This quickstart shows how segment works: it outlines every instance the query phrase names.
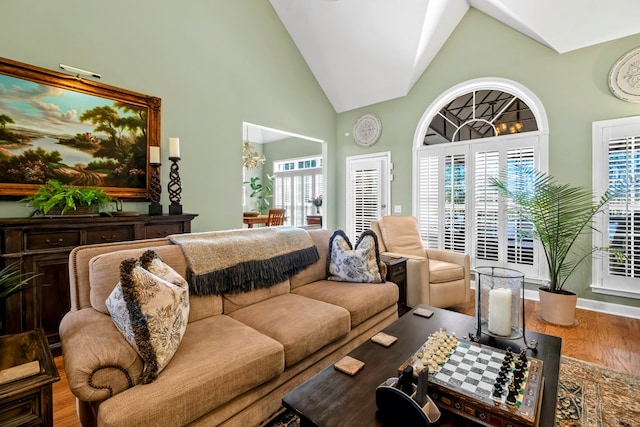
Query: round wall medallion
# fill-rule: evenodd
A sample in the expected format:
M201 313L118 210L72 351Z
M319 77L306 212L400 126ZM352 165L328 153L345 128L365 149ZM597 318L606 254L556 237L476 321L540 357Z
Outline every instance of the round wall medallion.
M375 114L365 114L356 121L353 131L353 136L356 143L361 146L368 147L376 143L380 136L382 131L382 126L381 121Z
M629 102L640 103L640 48L636 48L622 56L614 65L611 70L609 76L609 86L611 91L616 97Z

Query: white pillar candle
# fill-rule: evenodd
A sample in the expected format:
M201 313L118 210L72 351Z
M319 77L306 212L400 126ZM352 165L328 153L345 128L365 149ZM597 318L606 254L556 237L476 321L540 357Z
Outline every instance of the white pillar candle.
M160 147L155 146L151 146L153 147L150 147L150 163L160 164Z
M180 153L179 138L175 137L170 137L172 138L169 138L170 147L169 158L174 157L178 158L180 157Z
M512 299L511 290L504 288L494 289L489 291L489 308L488 331L496 335L503 336L509 336L511 332L511 301Z

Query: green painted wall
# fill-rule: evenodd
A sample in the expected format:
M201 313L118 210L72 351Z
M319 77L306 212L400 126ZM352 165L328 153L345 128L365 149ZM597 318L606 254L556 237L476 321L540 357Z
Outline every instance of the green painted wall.
M103 83L159 97L162 101L163 210L168 211L168 137L180 137L182 159L180 163L183 210L201 215L193 223L194 231L242 227L242 195L242 121L326 140L329 146L329 157L335 155L335 112L267 0L191 0L184 2L164 0L116 0L105 2L77 0L40 1L36 0L11 0L1 3L0 56L49 69L57 69L59 62L101 73ZM15 202L0 202L0 217L25 217L31 209ZM126 203L124 209L146 212L147 203Z
M444 46L407 96L338 115L336 138L338 142L336 179L339 227L345 227L345 156L387 151L391 151L394 166L392 188L392 205L402 205L404 215L412 215L412 146L417 125L424 112L439 95L461 82L482 77L500 77L516 81L535 93L544 105L549 121L549 171L560 180L591 187L591 122L614 118L640 115L640 104L632 104L615 98L609 91L607 81L609 70L618 58L630 50L640 45L640 34L561 55L474 9L470 9ZM383 130L380 140L372 147L365 149L355 146L351 134L354 123L363 113L374 113L382 119ZM587 289L590 282L590 265L585 264L567 287L578 292L584 298L640 306L640 301L593 294Z
M194 223L194 231L241 227L242 197L238 187L242 181L242 120L328 141L326 210L329 228L345 228L345 156L391 150L393 164L392 205L402 205L404 214L412 214L412 145L416 126L425 110L437 96L458 83L475 78L493 76L515 80L535 93L543 102L550 124L550 170L561 180L591 186L591 123L597 120L640 115L640 105L617 100L607 89L607 75L615 60L640 44L640 34L561 55L472 8L407 96L337 115L331 106L267 0L192 0L185 2L158 0L91 2L83 0L9 0L2 3L0 56L51 69L62 63L100 72L105 83L162 98L162 154L167 164L168 136L180 136L183 159L180 163L184 211L201 214ZM380 142L367 149L356 147L350 134L357 118L367 112L378 114L384 124ZM0 217L28 216L29 208L14 202L0 202ZM572 283L569 287L580 291L581 297L636 305L640 302L591 294L584 286ZM163 204L167 207L168 164L163 167ZM145 203L128 203L124 209L146 211ZM574 281L589 282L590 272L586 267Z

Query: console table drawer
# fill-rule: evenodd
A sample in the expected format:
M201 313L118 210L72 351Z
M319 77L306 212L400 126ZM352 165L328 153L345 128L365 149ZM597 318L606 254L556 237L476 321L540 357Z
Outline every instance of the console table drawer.
M155 225L150 225L145 228L146 238L160 238L165 237L172 234L180 234L184 232L180 224L159 224Z
M86 232L87 240L87 244L107 243L134 240L134 229L131 227L110 227L99 229L89 230Z
M41 233L26 233L26 250L32 250L47 249L65 247L71 247L78 246L81 242L80 237L80 233L77 229L70 231L61 231Z

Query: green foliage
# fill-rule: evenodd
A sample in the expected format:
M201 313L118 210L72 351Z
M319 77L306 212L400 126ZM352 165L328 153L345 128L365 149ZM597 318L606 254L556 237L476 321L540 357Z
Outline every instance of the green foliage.
M516 168L508 172L503 171L500 178L491 178L491 184L498 188L500 194L509 198L515 203L517 213L523 220L531 222L534 228L534 237L539 240L544 250L550 275L550 283L549 287L551 292L561 292L565 282L581 263L595 252L607 249L595 247L576 253L572 252L575 243L582 234L593 230L593 222L595 215L602 211L611 198L611 194L607 191L595 204L592 192L584 187L558 183L554 177L530 168Z
M6 266L0 270L0 299L3 299L18 291L23 286L28 284L32 280L40 275L27 275L19 273L19 261Z
M55 180L49 180L47 184L43 185L32 195L22 199L21 202L25 202L36 209L31 215L38 214L46 215L53 207L61 207L63 215L69 209L76 210L78 206L96 206L97 210L108 204L113 202L115 199L107 195L103 190L96 188L82 188L63 184Z
M250 178L249 184L252 191L250 194L251 198L255 199L256 203L256 208L261 215L267 214L270 206L270 201L268 200L272 198L272 184L274 177L267 175L268 183L264 184L259 183L261 177L254 177Z

